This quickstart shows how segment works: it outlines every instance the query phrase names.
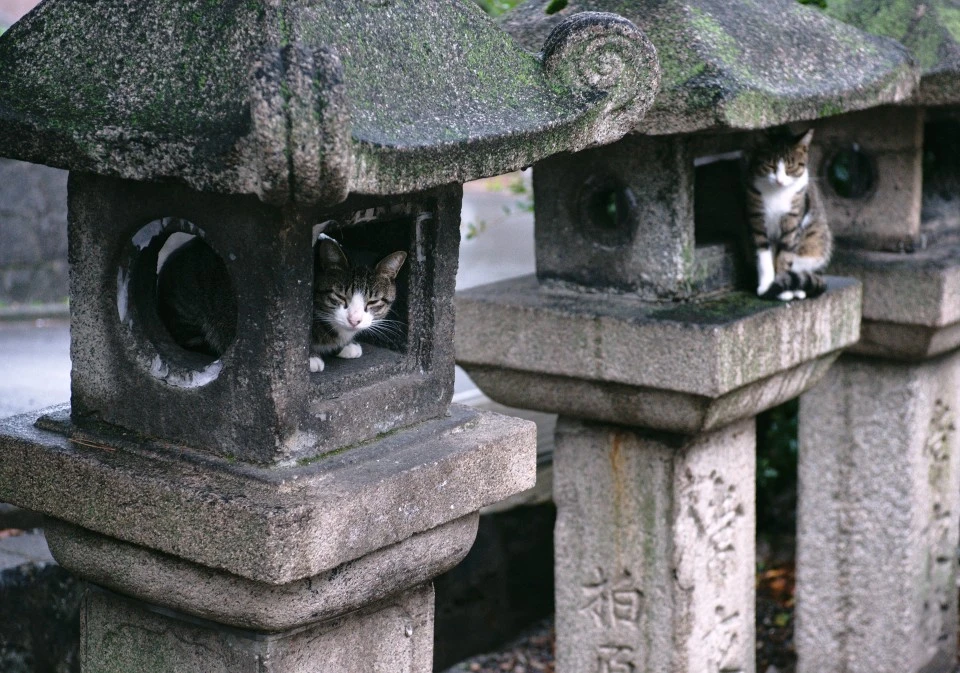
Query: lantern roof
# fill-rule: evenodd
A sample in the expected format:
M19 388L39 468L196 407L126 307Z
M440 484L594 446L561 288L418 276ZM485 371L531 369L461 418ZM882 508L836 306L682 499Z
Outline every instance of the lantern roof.
M659 68L652 44L628 21L605 13L574 16L537 47L537 56L521 48L469 0L122 0L46 0L0 37L0 155L73 170L147 181L174 180L204 191L256 194L269 203L336 204L350 192L377 194L404 193L504 172L528 165L550 154L614 140L628 132L651 104L659 82Z
M830 0L825 10L828 15L871 33L896 39L909 48L923 73L917 95L917 102L926 105L960 104L960 6L952 0L900 0L893 2L886 0Z
M559 22L574 13L585 10L618 12L645 32L657 49L663 73L661 91L649 113L638 123L637 132L652 134L684 133L708 129L757 129L861 109L908 98L918 77L907 50L892 40L870 35L791 0L535 0L529 0L503 17L503 28L531 49Z

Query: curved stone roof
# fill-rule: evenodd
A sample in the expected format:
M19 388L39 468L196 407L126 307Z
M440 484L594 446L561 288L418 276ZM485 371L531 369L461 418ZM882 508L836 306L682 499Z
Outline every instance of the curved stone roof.
M951 0L830 0L825 11L831 16L871 33L885 36L898 40L910 49L922 70L922 78L917 94L918 102L925 105L955 104L960 102L960 4Z
M662 134L721 128L748 129L768 127L792 121L812 119L905 99L916 84L917 74L907 51L894 41L870 35L828 17L793 0L569 0L559 12L553 0L529 0L502 18L504 28L532 50L558 22L577 12L587 10L616 12L632 21L649 36L657 49L663 72L662 87L653 107L635 129L641 133Z
M127 0L46 0L0 37L0 155L59 167L141 180L178 180L200 190L257 194L271 203L335 203L352 191L375 194L398 193L505 172L532 163L548 155L617 139L635 124L651 104L660 79L655 50L633 24L613 15L589 14L566 22L536 56L522 49L468 0L157 0L134 2Z

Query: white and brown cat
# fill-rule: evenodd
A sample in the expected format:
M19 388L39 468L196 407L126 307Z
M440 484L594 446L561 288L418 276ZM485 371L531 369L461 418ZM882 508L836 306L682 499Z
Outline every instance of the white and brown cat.
M758 279L757 292L759 296L787 301L817 296L826 289L821 272L829 263L832 251L832 237L818 188L810 176L807 164L813 128L801 135L773 138L764 146L755 151L750 164L747 200L748 218L755 248Z
M391 253L378 262L374 268L360 266L352 268L338 243L327 237L321 237L315 247L315 268L310 370L316 372L324 370L324 357L334 354L338 357L350 359L360 357L363 349L354 339L362 331L376 328L385 319L396 297L396 278L406 258L406 253L401 251Z

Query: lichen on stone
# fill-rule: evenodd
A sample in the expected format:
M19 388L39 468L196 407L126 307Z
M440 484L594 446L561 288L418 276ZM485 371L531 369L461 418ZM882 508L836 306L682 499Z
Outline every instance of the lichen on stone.
M791 0L571 0L563 10L549 15L544 12L549 0L529 0L501 18L504 28L531 49L557 22L580 11L605 11L618 13L636 23L649 37L659 53L663 75L661 93L636 131L655 134L681 133L713 128L753 129L855 110L905 99L916 84L917 74L907 51L891 40L864 33Z

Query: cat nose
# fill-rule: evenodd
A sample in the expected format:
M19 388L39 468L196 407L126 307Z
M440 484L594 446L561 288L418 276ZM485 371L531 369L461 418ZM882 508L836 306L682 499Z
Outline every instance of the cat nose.
M359 325L362 320L362 316L356 316L348 315L347 320L351 327L355 327Z

